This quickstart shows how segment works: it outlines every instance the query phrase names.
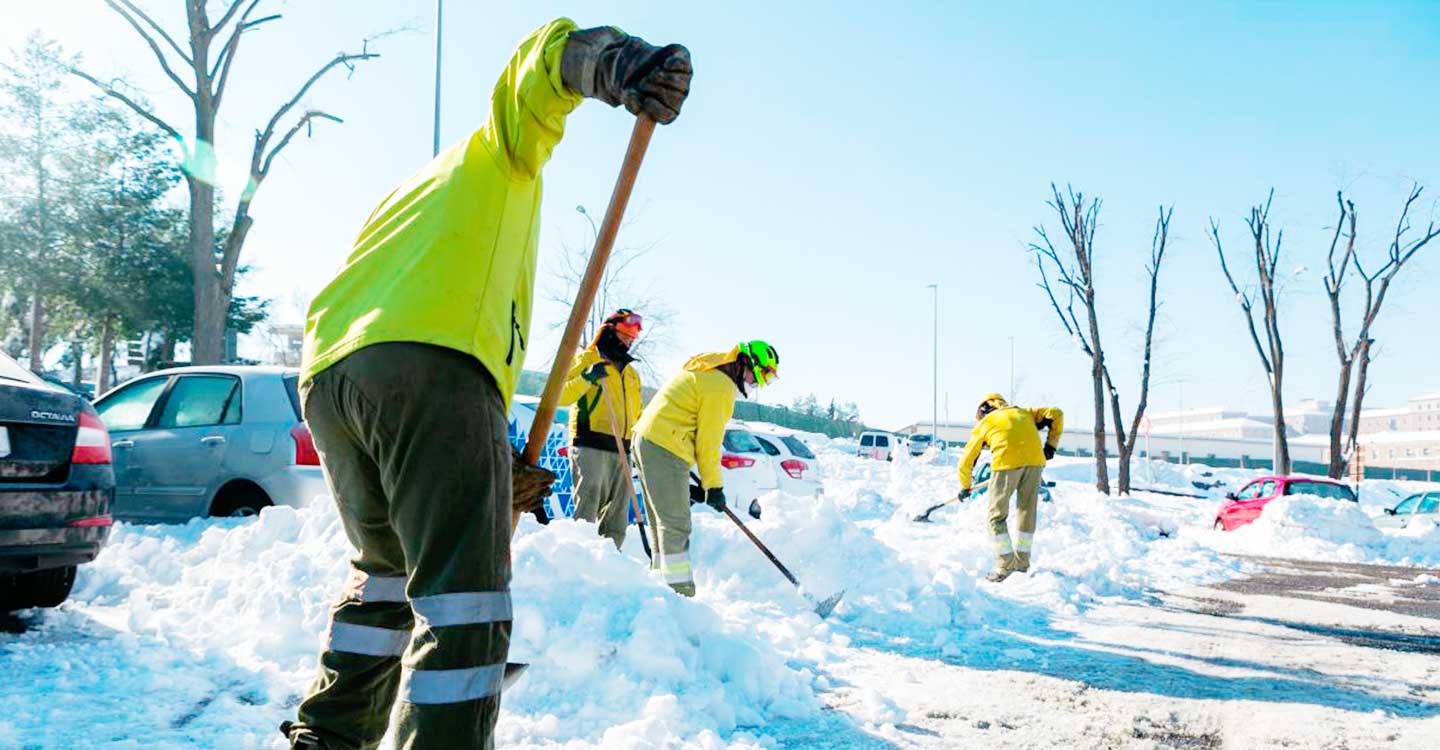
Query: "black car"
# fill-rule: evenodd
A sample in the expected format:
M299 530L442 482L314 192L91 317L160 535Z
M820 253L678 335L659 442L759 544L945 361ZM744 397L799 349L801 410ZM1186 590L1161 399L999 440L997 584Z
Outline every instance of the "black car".
M78 565L93 560L109 535L115 487L109 435L93 408L83 398L41 380L5 354L0 352L0 611L57 606L69 596Z

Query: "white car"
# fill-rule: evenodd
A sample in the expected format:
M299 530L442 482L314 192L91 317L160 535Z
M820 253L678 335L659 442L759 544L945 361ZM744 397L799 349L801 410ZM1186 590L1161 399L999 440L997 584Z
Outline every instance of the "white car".
M805 443L795 436L778 434L764 431L754 431L754 435L771 459L775 469L780 491L799 497L817 497L821 494L820 467L815 455Z
M935 444L934 436L926 433L918 433L909 436L908 441L909 454L913 457L917 457L923 455L931 446Z
M777 489L778 483L774 462L755 435L744 426L732 422L727 426L722 444L721 466L725 494L728 504L734 507L745 508L754 517L759 517L758 497L766 492Z
M892 457L891 452L892 446L899 440L889 433L874 431L866 431L861 434L857 451L859 457L890 461Z
M1416 519L1427 519L1434 523L1440 524L1440 491L1413 495L1408 497L1392 508L1386 508L1384 514L1373 519L1374 525L1379 528L1404 528Z

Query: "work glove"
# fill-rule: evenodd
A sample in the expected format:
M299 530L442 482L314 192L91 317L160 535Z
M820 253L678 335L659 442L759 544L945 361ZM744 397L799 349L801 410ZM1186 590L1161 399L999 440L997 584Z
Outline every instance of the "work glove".
M963 502L972 496L972 490L969 488L964 488L958 493L957 498L958 502Z
M593 385L597 385L605 377L605 363L603 362L597 362L582 374L582 378Z
M612 106L624 105L632 114L648 116L660 124L667 124L676 119L689 90L692 70L688 49L676 43L657 48L638 37L630 36L611 26L571 31L561 61L562 79L567 86L587 97L598 99Z
M555 474L543 468L526 463L521 455L512 448L512 509L516 512L532 512L545 523L549 520L545 515L543 500L550 494L551 486L556 479Z
M705 490L698 484L691 483L688 487L689 488L690 502L691 505L700 504L705 502Z
M724 513L726 507L726 503L723 488L710 488L705 491L705 503L718 512Z
M1045 444L1043 449L1044 457L1048 461L1054 458L1056 452L1056 448L1049 444Z

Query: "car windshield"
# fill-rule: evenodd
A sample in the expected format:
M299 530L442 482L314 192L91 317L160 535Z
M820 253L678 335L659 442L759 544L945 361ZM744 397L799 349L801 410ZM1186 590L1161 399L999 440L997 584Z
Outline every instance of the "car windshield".
M1307 481L1290 482L1285 489L1285 495L1304 495L1337 500L1356 501L1356 497L1351 489L1345 486L1327 483Z
M815 455L804 442L793 436L784 436L781 439L788 449L797 457L808 459L814 459Z
M751 433L741 430L726 430L723 445L724 449L732 452L749 453L761 453L765 452L757 439Z
M927 443L932 440L932 436L927 434L918 434L910 437L910 442L915 443Z

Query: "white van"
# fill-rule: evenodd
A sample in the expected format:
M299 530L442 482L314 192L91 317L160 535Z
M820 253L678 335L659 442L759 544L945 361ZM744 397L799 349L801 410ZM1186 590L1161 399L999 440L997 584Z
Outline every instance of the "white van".
M857 454L860 457L875 459L891 460L891 449L898 441L895 436L889 433L874 431L866 431L861 433Z

